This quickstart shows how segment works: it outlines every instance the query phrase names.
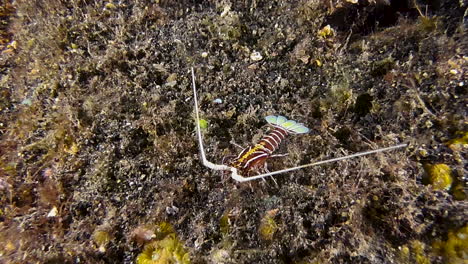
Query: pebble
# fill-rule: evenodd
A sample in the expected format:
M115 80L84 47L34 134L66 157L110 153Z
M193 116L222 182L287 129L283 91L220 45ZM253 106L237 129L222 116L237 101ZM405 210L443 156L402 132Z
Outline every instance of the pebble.
M263 59L262 55L259 52L255 51L250 54L250 59L253 61L259 61Z

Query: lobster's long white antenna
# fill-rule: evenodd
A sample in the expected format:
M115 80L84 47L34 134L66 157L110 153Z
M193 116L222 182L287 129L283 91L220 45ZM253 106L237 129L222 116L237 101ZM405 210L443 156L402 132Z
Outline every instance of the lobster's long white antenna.
M191 68L192 78L192 83L194 98L195 109L196 119L196 127L200 153L203 165L214 170L227 170L232 171L232 168L228 166L215 164L207 160L206 157L205 151L203 145L203 141L202 137L200 124L199 120L200 120L199 116L198 103L196 88L195 81L195 76L193 67Z
M220 170L231 171L231 177L235 180L241 182L245 182L260 179L278 174L297 170L305 168L348 159L372 154L391 150L399 148L407 147L407 144L401 144L389 147L381 148L379 149L361 152L341 157L324 160L302 165L295 167L271 172L250 177L243 177L242 175L238 174L238 170L236 168L225 165L214 164L206 159L206 155L204 150L200 124L199 119L198 102L195 81L195 76L193 67L191 68L192 78L192 84L193 88L195 109L196 119L196 125L197 135L201 157L203 165L211 169L216 170Z
M382 152L391 150L399 148L406 147L408 144L400 144L394 146L367 151L341 157L324 160L311 163L291 168L275 171L271 172L250 177L244 177L237 174L237 170L232 170L231 168L232 173L231 177L236 180L242 182L265 178L266 177L301 169L305 168L324 164L353 158L367 155Z

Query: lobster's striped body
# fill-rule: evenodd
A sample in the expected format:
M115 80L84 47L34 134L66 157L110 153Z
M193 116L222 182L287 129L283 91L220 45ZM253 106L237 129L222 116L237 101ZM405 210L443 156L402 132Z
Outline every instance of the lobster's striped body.
M231 162L230 166L238 169L244 175L249 175L251 171L253 171L264 168L266 171L265 162L279 146L282 140L289 134L301 134L306 133L310 130L302 124L300 124L292 120L288 120L282 116L267 116L265 118L269 124L273 126L274 129L267 135L262 138L256 145L247 147Z

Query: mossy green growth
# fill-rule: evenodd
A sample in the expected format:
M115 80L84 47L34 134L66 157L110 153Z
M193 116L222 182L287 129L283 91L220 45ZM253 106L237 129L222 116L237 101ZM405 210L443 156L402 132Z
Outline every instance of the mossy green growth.
M329 108L338 109L343 109L348 107L352 102L353 96L353 92L348 81L347 80L343 80L339 82L330 86L329 94L325 100L321 100L320 104L324 111Z
M7 163L3 162L0 158L0 175L4 176L5 175L15 176L16 174L16 164L14 163Z
M468 132L459 132L456 134L460 135L460 136L451 140L447 142L448 147L452 149L453 150L460 150L463 148L464 148L468 147Z
M465 200L466 198L465 188L463 182L459 181L452 187L452 193L453 197L457 200Z
M222 216L219 221L220 229L221 234L224 236L228 235L230 230L229 213L227 212L225 212Z
M382 76L383 76L393 68L395 63L394 59L390 57L383 59L382 60L373 62L372 67L371 75L375 77Z
M420 241L418 240L412 240L409 245L405 245L401 247L400 252L401 263L407 263L426 264L430 264L430 259L428 255L427 253L426 255L425 249L426 245Z
M453 231L449 231L446 241L437 241L433 243L433 249L435 254L443 256L447 264L448 263L465 263L468 258L468 225L465 226L457 230Z
M163 222L156 225L155 232L156 236L155 240L153 240L146 244L143 250L138 256L136 260L136 264L186 264L190 263L190 257L187 251L184 247L182 243L177 237L172 226L169 223Z
M184 248L182 244L177 238L175 234L168 234L164 239L151 242L145 246L143 251L138 256L136 262L138 264L185 264L190 263L189 255Z
M438 27L440 23L440 22L437 17L433 17L421 16L419 19L419 24L418 24L420 29L427 33L435 31Z
M225 6L223 12L219 16L209 19L210 18L204 19L202 23L208 30L211 34L213 38L218 38L225 41L235 41L239 39L244 35L245 31L245 25L242 24L238 13L231 11L229 6Z
M410 252L411 254L409 247L406 245L404 245L399 248L399 256L402 263L406 263L410 262Z
M278 225L275 220L274 217L276 214L278 210L276 209L274 210L268 211L261 220L261 222L259 228L259 233L262 239L267 240L272 240L275 233L278 229Z
M424 168L428 176L428 180L429 184L431 184L435 190L447 190L451 187L453 180L451 169L448 165L441 163L437 164L426 164L425 163Z
M204 119L200 119L199 122L200 127L203 131L204 130L208 128L208 122Z
M99 251L104 252L106 251L106 247L109 242L111 241L112 237L111 233L109 231L105 230L100 230L98 229L94 231L93 236L93 240L99 248Z
M430 264L430 260L428 256L425 254L424 249L424 245L422 242L418 241L414 241L412 244L414 259L417 264Z
M162 239L168 235L175 233L174 229L172 225L166 222L160 222L154 226L154 230L156 238L157 239Z
M96 230L93 234L93 239L96 244L100 246L102 246L106 244L111 240L111 236L109 232L105 230Z

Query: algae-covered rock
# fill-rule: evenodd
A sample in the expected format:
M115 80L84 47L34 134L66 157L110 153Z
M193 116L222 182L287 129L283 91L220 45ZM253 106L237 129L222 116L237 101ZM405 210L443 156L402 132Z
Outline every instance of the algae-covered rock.
M274 218L278 211L278 209L274 209L267 212L261 220L260 226L259 229L259 233L262 239L267 240L272 240L274 235L278 229L279 228L275 218Z
M468 132L461 132L457 134L459 134L459 137L457 137L447 142L448 147L455 151L458 151L463 149L464 148L468 147Z
M427 164L423 167L428 175L428 180L435 190L446 190L450 189L451 186L453 181L452 172L451 168L448 165L440 163L441 164Z
M408 263L414 264L412 263L421 264L430 264L430 253L429 251L430 247L429 247L424 243L418 240L411 240L410 243L399 247L399 254L400 260L399 258L400 263Z
M465 226L457 230L453 230L448 232L447 240L443 241L438 241L434 242L433 247L435 253L444 257L447 264L448 263L465 263L468 259L468 225Z
M111 241L112 237L111 233L108 230L104 229L97 229L93 234L93 240L99 248L99 251L104 252L105 252L106 248L106 245Z
M186 264L190 263L190 257L187 251L184 247L182 243L177 237L177 235L173 231L173 227L169 224L164 222L156 226L156 239L151 241L145 245L144 249L138 256L136 260L136 264Z

